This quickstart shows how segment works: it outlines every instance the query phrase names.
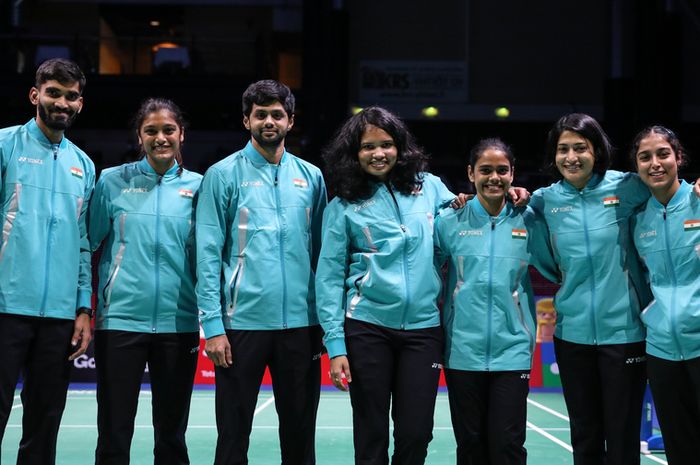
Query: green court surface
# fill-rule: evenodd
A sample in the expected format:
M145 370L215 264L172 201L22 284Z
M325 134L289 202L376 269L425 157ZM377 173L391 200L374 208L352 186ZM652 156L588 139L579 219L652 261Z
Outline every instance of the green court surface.
M531 393L529 398L527 439L528 463L536 465L572 464L568 422L562 395L557 393ZM70 390L58 441L57 465L86 465L94 462L94 451L96 443L96 411L95 392L90 390ZM321 397L317 425L317 464L322 465L351 465L353 460L351 408L347 393L323 390ZM214 392L210 390L198 390L193 393L191 413L187 437L191 463L195 465L212 464L216 439L214 411ZM263 390L260 394L252 432L249 460L252 465L280 464L277 430L277 418L271 391ZM438 398L435 416L434 440L430 444L426 464L431 465L455 464L455 444L450 421L447 393L441 392ZM150 392L146 390L141 394L131 455L133 465L152 464L153 431L151 425ZM15 464L17 446L21 433L21 403L17 394L2 444L1 464ZM641 465L667 464L664 454L655 454L650 456L642 456Z

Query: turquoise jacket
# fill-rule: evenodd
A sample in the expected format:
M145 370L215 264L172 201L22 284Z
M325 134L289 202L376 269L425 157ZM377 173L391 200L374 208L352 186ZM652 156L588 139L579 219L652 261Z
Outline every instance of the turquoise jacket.
M0 220L2 224L2 234L0 238L0 313L74 320L77 307L91 307L91 258L86 226L87 207L94 187L95 177L94 165L87 155L64 137L59 144L51 144L32 118L26 125L0 129Z
M528 275L529 252L528 246L531 227L526 220L523 208L515 208L508 202L497 217L491 217L475 197L459 210L445 209L437 217L435 228L435 244L440 255L450 257L443 315L446 342L445 353L445 366L451 369L475 371L509 371L530 369L535 343L535 319Z
M557 314L555 336L569 342L593 345L630 343L644 340L645 332L639 316L642 308L651 300L651 293L645 281L640 261L633 244L630 226L630 218L635 210L649 198L649 191L636 174L608 170L604 176L595 174L586 186L580 191L564 180L538 190L533 194L530 205L547 223L553 255L551 261L541 260L538 267L543 267L547 276L557 276L561 286L555 297L554 304Z
M106 169L100 175L90 207L89 216L89 234L92 250L104 245L98 268L99 279L98 304L95 329L112 329L145 333L198 332L197 305L194 291L193 226L193 201L201 181L202 175L185 170L178 177L176 164L163 175L158 175L145 158L140 161Z
M366 200L351 202L336 198L330 203L324 216L323 240L316 279L317 307L320 322L325 332L324 341L330 357L346 354L344 328L344 321L346 317L394 329L418 329L440 326L440 318L436 302L441 286L441 279L433 264L433 220L439 209L455 197L436 176L426 173L421 190L411 195L392 192L384 183L378 183L372 196Z
M203 180L196 211L197 265L197 295L200 319L206 338L223 334L225 329L258 330L276 330L317 325L314 292L314 272L319 249L322 217L327 201L325 185L319 168L285 151L278 165L270 164L249 142L244 149L231 155L209 168Z
M692 185L682 181L679 189L665 207L651 196L644 209L637 214L634 230L634 242L648 270L654 299L642 312L642 319L647 329L646 345L648 353L656 357L676 361L700 357L700 201L693 191Z

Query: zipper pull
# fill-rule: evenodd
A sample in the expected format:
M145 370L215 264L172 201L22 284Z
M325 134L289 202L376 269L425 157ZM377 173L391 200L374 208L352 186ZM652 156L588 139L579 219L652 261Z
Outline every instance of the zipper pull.
M54 161L55 160L57 160L57 158L59 146L58 144L52 144L53 154Z
M159 175L157 179L157 184L160 185L163 177L162 175Z
M666 212L666 207L664 207L663 212L663 218L665 222L667 217Z
M492 217L491 220L491 230L495 230L495 218Z

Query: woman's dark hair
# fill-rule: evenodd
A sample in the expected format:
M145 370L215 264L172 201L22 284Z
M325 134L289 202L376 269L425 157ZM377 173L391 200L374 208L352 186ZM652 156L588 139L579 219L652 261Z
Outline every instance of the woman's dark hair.
M478 160L486 150L491 149L499 150L505 154L511 167L511 172L515 165L515 158L510 147L499 138L487 138L479 141L470 151L469 164L473 168L476 164Z
M352 202L370 197L373 191L373 177L365 172L359 164L358 155L363 134L366 128L371 125L386 131L392 138L397 150L397 162L388 175L387 181L395 189L407 196L422 186L422 174L427 168L428 155L417 144L405 125L398 117L381 107L369 107L351 117L342 125L328 145L324 148L322 156L325 163L327 184L335 195Z
M676 158L680 161L679 166L685 166L687 159L687 154L678 137L675 132L670 129L660 125L653 125L645 128L636 135L633 141L629 156L636 167L637 153L642 140L653 133L662 136L664 139L671 147L674 152Z
M557 177L562 178L556 166L555 159L559 138L564 131L569 131L574 132L590 141L593 146L595 160L594 161L593 172L604 175L611 164L614 150L610 142L608 137L598 122L592 117L586 114L578 113L572 113L562 117L553 125L548 134L545 147L545 170L549 171Z
M182 132L188 126L181 109L171 100L163 98L149 98L143 101L139 109L133 117L132 125L138 137L142 125L144 121L150 114L165 110L169 112ZM179 151L175 154L175 158L178 164L177 176L181 175L183 168L183 163L181 151Z

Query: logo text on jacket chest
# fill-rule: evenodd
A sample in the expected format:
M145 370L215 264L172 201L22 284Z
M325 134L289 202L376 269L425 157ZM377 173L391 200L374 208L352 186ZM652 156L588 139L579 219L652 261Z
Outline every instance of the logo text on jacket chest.
M551 213L553 214L562 213L571 212L574 210L573 206L566 206L564 207L554 207L551 209Z
M358 212L364 209L376 204L376 200L371 199L371 200L364 201L364 202L359 205L355 206L353 209L354 212Z
M43 160L41 159L32 158L24 156L21 156L17 158L18 162L32 164L39 165L43 165Z
M261 180L255 180L253 181L242 181L240 185L241 188L250 187L260 187L264 186L264 182Z
M460 237L471 236L483 236L483 231L481 230L460 230L459 233L458 233Z
M641 232L639 235L639 239L643 239L645 238L657 236L657 234L656 230L651 230L649 231Z

